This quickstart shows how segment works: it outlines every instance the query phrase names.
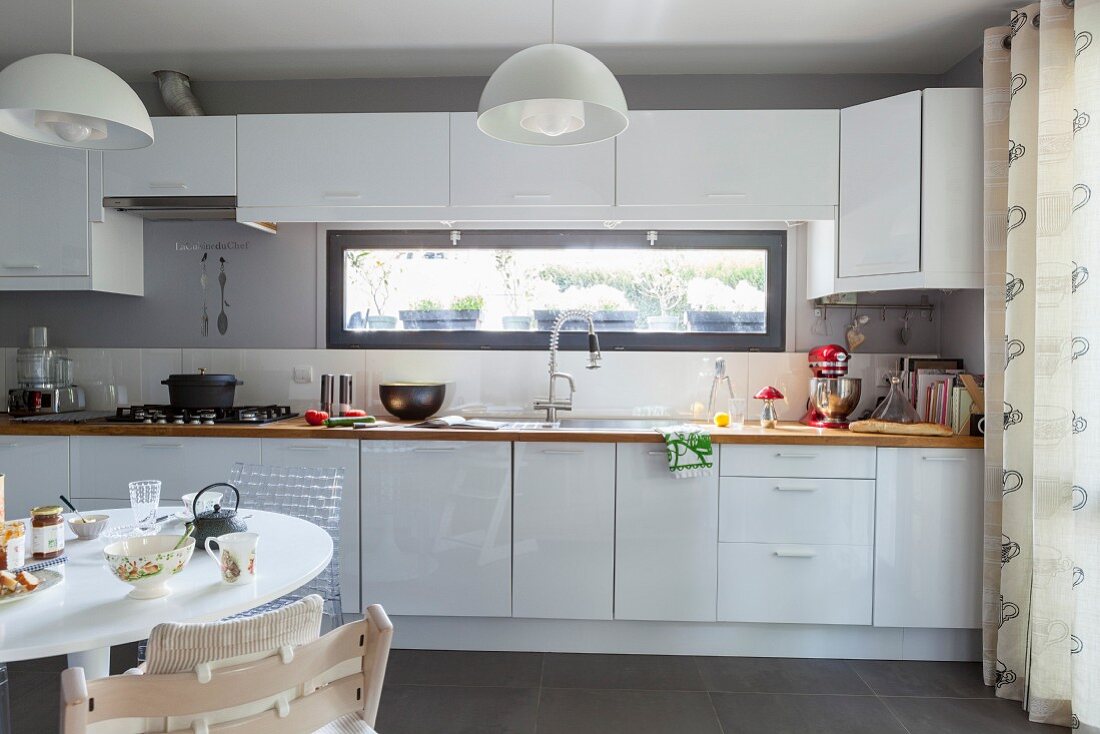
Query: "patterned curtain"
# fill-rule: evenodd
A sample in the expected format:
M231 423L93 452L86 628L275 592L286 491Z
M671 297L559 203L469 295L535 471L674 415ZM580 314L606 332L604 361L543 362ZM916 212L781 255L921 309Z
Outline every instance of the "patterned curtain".
M1092 190L1100 186L1100 124L1090 124L1091 115L1100 113L1100 45L1093 46L1094 34L1100 33L1100 0L1044 0L1012 12L1010 26L987 29L984 45L986 337L986 403L1003 402L1003 421L986 423L984 626L983 635L985 678L999 696L1021 701L1033 721L1072 726L1083 732L1100 733L1100 509L1100 349L1090 352L1090 344L1100 340L1100 280L1089 283L1089 267L1100 267L1100 205L1090 202Z

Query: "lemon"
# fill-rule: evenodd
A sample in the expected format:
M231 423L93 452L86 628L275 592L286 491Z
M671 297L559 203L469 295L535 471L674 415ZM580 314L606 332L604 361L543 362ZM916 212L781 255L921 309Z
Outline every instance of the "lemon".
M713 419L713 423L718 427L727 427L730 423L730 415L725 412L719 412L714 415Z

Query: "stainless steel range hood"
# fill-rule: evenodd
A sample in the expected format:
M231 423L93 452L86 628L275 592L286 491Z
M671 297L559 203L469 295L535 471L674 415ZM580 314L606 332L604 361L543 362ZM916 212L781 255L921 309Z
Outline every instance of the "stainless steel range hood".
M237 201L235 196L151 196L149 197L104 197L102 206L115 210L134 213L146 219L156 221L236 221L236 213ZM277 232L277 225L272 222L239 222L243 224L270 233Z

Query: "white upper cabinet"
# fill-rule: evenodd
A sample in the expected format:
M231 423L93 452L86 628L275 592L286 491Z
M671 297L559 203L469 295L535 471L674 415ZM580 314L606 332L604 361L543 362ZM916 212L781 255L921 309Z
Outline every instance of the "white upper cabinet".
M0 276L88 276L90 264L88 241L89 234L88 155L86 151L56 147L20 140L7 135L0 135Z
M102 153L37 144L0 134L0 290L91 290L138 295L143 295L143 231L141 218L102 208Z
M631 111L629 128L617 138L617 171L618 205L813 205L836 206L838 199L838 134L839 116L836 110L718 110L710 111Z
M841 277L920 271L920 265L922 92L916 91L847 108L841 111L840 222L840 246L839 273Z
M615 192L615 142L611 140L587 145L567 146L531 146L499 141L478 130L475 113L451 113L450 120L451 131L450 202L452 206L614 205Z
M907 93L841 110L840 189L838 227L815 223L807 230L808 256L807 297L815 298L836 293L880 290L981 288L983 283L982 128L981 89L941 88Z
M104 152L104 197L186 196L232 196L236 194L236 118L232 116L153 117L155 143L144 149Z
M237 117L237 155L238 205L242 207L297 207L446 206L448 202L448 141L449 113L392 113L386 114L244 115Z
M882 627L928 628L980 628L982 620L983 516L983 455L981 451L952 449L908 449L880 448L878 452L874 586L874 625Z

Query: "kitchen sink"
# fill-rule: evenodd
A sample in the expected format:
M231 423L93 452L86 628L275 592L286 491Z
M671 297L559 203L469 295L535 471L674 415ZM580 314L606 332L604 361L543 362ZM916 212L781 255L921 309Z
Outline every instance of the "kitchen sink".
M677 421L670 419L640 418L630 418L628 419L564 419L560 421L560 429L593 429L616 430L634 430L645 431L660 427L676 425Z

